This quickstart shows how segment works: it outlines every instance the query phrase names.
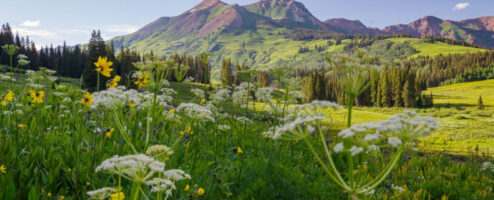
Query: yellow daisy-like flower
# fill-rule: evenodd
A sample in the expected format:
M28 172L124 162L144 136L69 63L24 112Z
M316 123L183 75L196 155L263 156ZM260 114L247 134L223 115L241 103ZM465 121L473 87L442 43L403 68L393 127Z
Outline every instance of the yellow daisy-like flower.
M188 191L190 188L189 184L187 184L184 189L184 191Z
M86 182L86 185L89 186L91 185L90 182Z
M49 192L48 194L47 192L47 197L51 197L52 195L53 194Z
M200 102L201 105L205 103L206 101L203 97Z
M57 199L60 200L64 200L64 196L61 196Z
M139 89L143 86L147 85L149 82L149 74L147 73L143 73L142 75L138 77L138 80L134 82L134 84L139 86Z
M44 102L44 91L34 92L36 91L31 90L29 91L29 95L33 100L32 99L31 103L35 103L40 104Z
M88 93L84 94L84 96L81 101L83 105L88 106L86 107L91 107L93 105L92 100L94 99L91 95L91 94L87 92Z
M127 107L131 108L135 108L136 107L136 103L135 105L132 101L129 101L127 105Z
M103 76L107 77L111 77L110 73L114 70L111 68L110 68L113 64L113 62L109 61L107 61L107 57L102 58L101 55L98 59L98 61L93 64L96 66L96 71L103 75Z
M123 192L118 192L111 194L110 199L111 200L124 200L125 198L125 196Z
M192 135L194 133L191 128L190 125L185 131L188 135Z
M197 191L197 194L200 196L204 195L205 191L203 188L199 188Z
M108 83L106 84L107 88L115 88L117 87L120 80L121 80L121 76L117 75Z
M0 167L0 172L4 174L6 174L6 169L5 165L2 164Z
M2 106L6 106L7 101L8 102L12 102L14 98L14 93L11 91L6 94L5 95L2 99Z
M25 124L20 124L16 127L21 128L28 126Z
M105 138L107 138L111 137L112 132L113 134L114 128L108 128L105 133Z
M239 146L236 151L237 154L243 154L243 152L241 148Z

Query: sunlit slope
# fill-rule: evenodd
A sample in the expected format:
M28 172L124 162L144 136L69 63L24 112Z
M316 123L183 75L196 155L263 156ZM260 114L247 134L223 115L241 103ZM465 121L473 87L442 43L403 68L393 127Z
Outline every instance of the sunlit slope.
M433 88L429 88L425 93L428 94L432 92L434 96L434 103L437 105L446 106L471 107L476 107L480 94L482 97L483 103L486 109L494 109L494 80L486 80L484 81L477 81L473 82L461 83Z

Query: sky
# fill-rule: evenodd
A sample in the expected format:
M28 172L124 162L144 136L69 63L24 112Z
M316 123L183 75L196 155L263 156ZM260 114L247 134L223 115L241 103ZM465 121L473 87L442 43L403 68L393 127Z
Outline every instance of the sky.
M0 24L9 23L13 29L21 35L29 35L30 39L34 41L38 47L51 44L55 46L60 45L65 41L70 45L80 44L88 42L92 30L97 29L101 30L103 38L107 40L116 36L129 34L162 16L176 16L186 11L202 1L200 0L9 0L2 0L0 8ZM407 24L424 16L431 15L444 19L459 20L494 15L494 0L297 0L303 3L314 16L323 21L332 18L343 18L361 20L366 26L382 28L389 25L400 24ZM226 3L244 5L257 2L259 0L221 0Z

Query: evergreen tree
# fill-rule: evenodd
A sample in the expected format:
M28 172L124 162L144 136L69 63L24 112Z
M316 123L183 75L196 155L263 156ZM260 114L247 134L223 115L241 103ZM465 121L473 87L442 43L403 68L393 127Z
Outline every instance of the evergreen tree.
M97 87L97 77L98 75L95 69L94 63L97 62L99 56L104 57L108 56L106 47L103 39L102 39L100 31L93 31L91 38L87 46L88 50L88 54L86 60L86 64L84 70L84 87L92 91L95 91ZM106 82L108 78L100 75L100 84L99 86L100 90L105 88ZM108 60L111 61L113 60Z
M484 107L483 103L482 98L480 95L478 101L477 106L479 110L484 110Z
M232 74L231 61L230 59L225 59L222 61L221 78L222 84L226 86L229 86L233 85L234 81L234 78Z

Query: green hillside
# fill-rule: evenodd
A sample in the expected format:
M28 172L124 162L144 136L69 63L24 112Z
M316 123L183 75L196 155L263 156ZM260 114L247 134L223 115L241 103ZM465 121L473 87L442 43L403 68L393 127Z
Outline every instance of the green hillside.
M490 110L494 109L494 80L486 80L484 81L477 81L473 82L461 83L433 88L429 88L425 93L428 94L432 92L434 96L434 103L441 106L464 107L476 107L480 95L482 95L483 104L486 108Z
M482 49L457 45L451 45L441 42L433 42L435 43L427 42L423 39L415 38L391 38L385 40L400 43L409 42L411 47L412 47L418 51L418 53L412 55L412 57L421 56L436 56L440 54L446 55L449 54L454 54L473 53L477 52L486 51L486 49Z

